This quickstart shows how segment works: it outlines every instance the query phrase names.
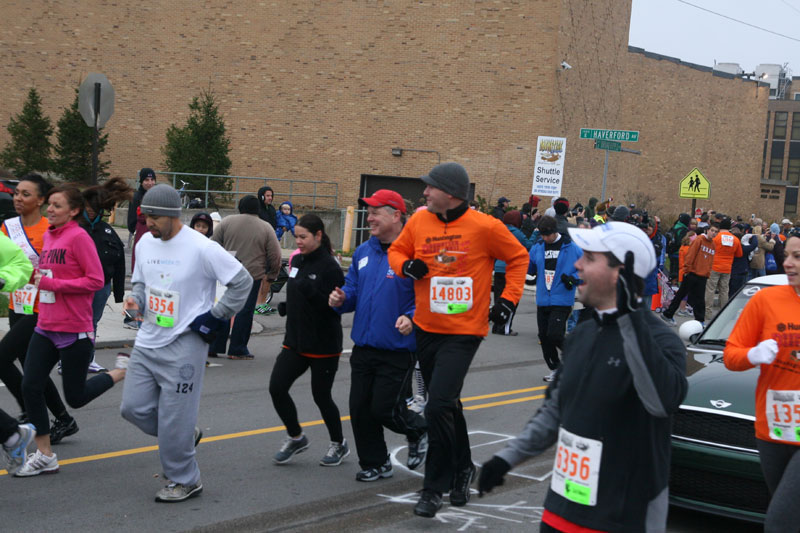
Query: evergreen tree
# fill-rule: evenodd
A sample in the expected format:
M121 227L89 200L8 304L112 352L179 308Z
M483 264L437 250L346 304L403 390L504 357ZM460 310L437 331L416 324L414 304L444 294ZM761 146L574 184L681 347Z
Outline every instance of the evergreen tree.
M20 177L32 172L45 172L51 169L50 153L51 149L50 137L53 131L50 119L43 114L41 107L41 99L35 88L31 88L29 92L21 113L15 117L10 119L7 129L12 138L0 153L0 164L14 171L16 175Z
M228 174L232 163L228 156L230 149L223 117L220 113L213 92L203 90L199 97L194 97L190 105L190 115L185 126L181 127L171 124L166 133L166 144L162 151L165 158L165 166L169 171L176 172L215 174L223 175ZM209 178L209 190L230 190L230 180L223 178ZM184 179L191 184L187 188L201 190L205 189L205 178L197 176Z
M76 89L75 99L70 107L65 108L62 115L57 123L57 143L54 148L55 156L53 163L53 170L69 181L90 183L92 178L92 144L93 132L91 127L87 126L80 113L79 108L78 90ZM98 180L110 175L107 171L110 161L100 159L108 142L108 134L100 133L98 137Z

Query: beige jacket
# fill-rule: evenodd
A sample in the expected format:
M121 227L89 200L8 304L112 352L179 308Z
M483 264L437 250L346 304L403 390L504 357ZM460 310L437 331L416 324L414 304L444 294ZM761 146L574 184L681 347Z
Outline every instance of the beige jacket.
M758 245L750 262L750 267L753 269L765 269L765 253L773 250L775 244L771 241L767 241L765 237L761 233L761 227L757 225L753 229L753 234L758 238Z
M254 280L273 279L277 277L281 263L281 249L274 230L270 224L262 220L256 214L238 214L225 217L214 229L212 240L218 243L231 252L235 252L235 256L243 265Z

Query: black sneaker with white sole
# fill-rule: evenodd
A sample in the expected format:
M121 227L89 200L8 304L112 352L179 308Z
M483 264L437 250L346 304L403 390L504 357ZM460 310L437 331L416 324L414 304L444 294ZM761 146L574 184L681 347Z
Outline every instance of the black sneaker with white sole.
M425 462L426 455L428 450L428 438L427 433L425 433L416 441L408 440L408 452L407 465L409 469L414 470Z
M60 419L54 419L51 425L50 434L50 444L53 445L60 443L63 439L65 437L73 435L79 431L79 430L76 420L69 415L68 418Z
M454 483L449 495L450 504L457 507L464 506L468 503L471 494L470 490L470 486L476 475L476 468L472 463L469 467L458 472L455 477Z
M367 482L375 481L382 478L389 478L393 476L393 470L391 460L389 458L384 464L377 467L361 470L356 475L356 481Z

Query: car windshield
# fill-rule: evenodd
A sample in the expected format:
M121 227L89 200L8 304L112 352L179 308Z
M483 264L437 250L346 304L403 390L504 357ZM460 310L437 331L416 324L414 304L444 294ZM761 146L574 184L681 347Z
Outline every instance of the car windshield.
M698 340L698 344L702 344L719 345L724 346L738 319L744 307L751 297L766 286L755 284L748 284L742 288L713 321Z

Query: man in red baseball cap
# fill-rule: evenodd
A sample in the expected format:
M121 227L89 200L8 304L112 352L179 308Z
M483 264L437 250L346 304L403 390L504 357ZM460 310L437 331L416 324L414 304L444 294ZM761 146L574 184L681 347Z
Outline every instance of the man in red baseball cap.
M380 207L387 206L394 208L404 215L406 214L406 205L401 195L397 192L385 189L379 189L370 197L360 198L358 203L362 206Z
M349 401L351 421L361 470L356 475L356 481L369 482L393 476L393 470L383 433L383 428L405 435L408 441L407 467L414 470L424 462L428 446L425 420L421 415L406 407L404 399L410 395L409 382L405 376L414 370L416 346L412 321L415 308L413 279L399 277L389 266L387 250L403 229L406 207L404 200L397 192L381 189L369 197L359 199L359 204L366 207L371 238L356 248L343 287L334 289L329 296L329 305L340 313L355 311L351 335L354 345L350 359L351 383Z

